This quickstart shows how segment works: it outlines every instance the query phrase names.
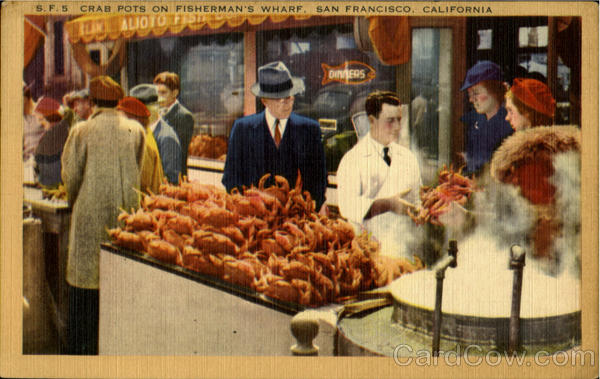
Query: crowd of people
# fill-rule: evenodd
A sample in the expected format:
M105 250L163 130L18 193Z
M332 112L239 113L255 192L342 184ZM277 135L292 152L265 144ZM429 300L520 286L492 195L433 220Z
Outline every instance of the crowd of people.
M157 75L152 83L143 83L131 88L127 97L120 85L107 76L92 78L87 89L69 93L59 102L46 96L35 102L28 87L24 86L24 161L34 160L40 184L49 188L64 183L72 211L66 279L70 287L69 354L98 354L98 262L100 243L107 238L105 230L116 226L118 209L138 208L140 199L137 190L156 192L163 179L175 184L187 173L186 160L194 124L191 113L177 100L180 90L179 76L174 73L164 72ZM580 150L579 128L571 126L552 126L556 104L547 86L536 79L516 78L510 86L503 82L500 66L484 60L468 70L462 89L475 109L462 117L466 135L465 153L466 173L478 176L487 171L495 180L518 187L522 195L535 206L537 223L531 232L536 257L552 256L551 242L561 231L561 222L555 206L556 187L549 179L554 172L552 156L561 152ZM283 62L273 62L258 68L258 81L250 90L264 104L264 111L237 119L231 131L222 182L227 191L256 185L265 174L280 175L295 185L299 174L304 190L309 192L318 210L326 215L325 195L327 184L326 162L319 123L293 112L295 96L304 89L302 80L293 76ZM407 210L419 206L422 183L419 162L415 154L398 143L401 126L401 101L395 93L375 90L366 99L365 108L370 126L369 133L343 156L337 172L337 195L340 214L359 229L365 227L366 221L388 212L407 218Z
M154 83L141 84L131 89L128 97L121 86L108 76L99 76L90 80L89 88L65 94L61 102L45 96L35 101L28 86L23 86L24 114L23 158L25 166L32 165L35 169L37 181L43 188L51 189L63 184L72 210L67 262L66 279L69 286L68 344L66 349L68 354L98 354L98 296L99 276L98 263L100 243L107 240L105 228L116 227L119 209L139 208L139 190L157 192L160 184L165 180L176 184L185 172L186 146L182 142L189 144L193 129L193 120L190 112L177 101L179 90L179 77L176 73L165 72L156 76Z

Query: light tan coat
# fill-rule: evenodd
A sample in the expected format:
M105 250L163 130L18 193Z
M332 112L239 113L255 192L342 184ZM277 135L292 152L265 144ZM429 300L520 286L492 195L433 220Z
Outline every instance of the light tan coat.
M66 280L72 286L90 289L97 289L99 285L99 273L98 266L100 243L108 240L106 228L116 227L119 208L130 210L139 206L139 196L134 189L139 189L140 181L140 169L145 147L145 131L140 124L123 116L116 109L99 108L89 119L76 125L71 131L65 145L62 157L62 178L67 191L72 210Z

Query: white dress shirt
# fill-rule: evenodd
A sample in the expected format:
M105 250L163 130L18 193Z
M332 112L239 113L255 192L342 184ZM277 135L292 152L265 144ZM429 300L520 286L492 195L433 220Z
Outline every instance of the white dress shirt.
M269 112L268 108L266 108L265 115L268 126L272 137L275 138L275 122L276 118ZM279 126L281 137L283 138L284 133L287 123L288 119L284 119L279 119Z
M383 158L383 145L375 141L369 133L344 155L339 165L336 176L337 182L338 203L341 215L356 225L361 225L373 202L377 199L388 197L408 189L412 190L403 198L416 205L420 203L419 191L422 184L419 165L417 158L410 150L396 143L388 144L391 161L391 166L387 165Z

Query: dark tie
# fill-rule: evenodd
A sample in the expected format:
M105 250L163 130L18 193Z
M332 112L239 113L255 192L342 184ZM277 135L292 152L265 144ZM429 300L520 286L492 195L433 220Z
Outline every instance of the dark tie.
M279 120L277 119L275 119L275 126L274 137L274 141L277 147L279 147L281 140L281 134L279 126Z
M389 166L391 165L391 158L388 154L389 150L389 147L384 147L383 150L383 158L386 164Z

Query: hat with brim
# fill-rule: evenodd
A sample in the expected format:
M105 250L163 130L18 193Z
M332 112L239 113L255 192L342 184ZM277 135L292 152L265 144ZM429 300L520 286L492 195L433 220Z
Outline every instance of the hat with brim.
M61 106L59 102L49 97L43 97L36 103L35 111L47 119L58 118L62 117L62 111Z
M152 84L139 84L134 87L129 91L129 95L139 100L145 104L150 104L154 103L158 101L158 92L156 86Z
M74 102L77 100L82 100L89 99L89 90L87 89L81 89L83 90L75 91L73 92L68 95L66 100L66 104L69 108L73 108L74 106Z
M489 80L502 81L502 72L500 66L490 61L479 61L472 67L468 70L463 86L459 89L463 91L475 85L480 82Z
M292 77L290 72L283 62L278 61L276 62L272 62L260 67L258 70L258 82L251 87L251 91L255 96L263 98L271 98L278 99L296 95L304 90L304 84L303 79Z
M117 101L121 100L124 96L124 92L121 86L111 78L108 76L99 76L94 78L90 81L89 90L89 94L90 98L95 100L112 101Z

